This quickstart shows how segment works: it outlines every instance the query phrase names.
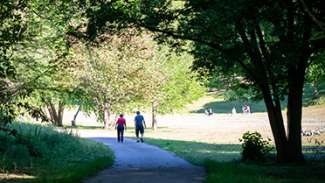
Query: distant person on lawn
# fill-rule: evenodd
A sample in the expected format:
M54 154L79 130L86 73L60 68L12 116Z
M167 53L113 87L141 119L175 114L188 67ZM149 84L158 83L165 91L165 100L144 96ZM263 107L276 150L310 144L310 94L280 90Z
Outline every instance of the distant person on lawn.
M248 114L252 113L251 112L250 107L246 102L242 108L243 113Z
M137 111L136 114L134 121L135 121L135 131L137 139L137 142L144 142L143 138L144 132L144 128L146 128L146 126L144 118L140 113L141 112ZM139 131L141 135L140 139L139 137Z
M123 119L123 114L120 114L120 115L117 121L116 120L116 124L115 129L117 129L117 138L118 142L119 142L123 143L124 139L124 129L126 129L126 121L124 117Z

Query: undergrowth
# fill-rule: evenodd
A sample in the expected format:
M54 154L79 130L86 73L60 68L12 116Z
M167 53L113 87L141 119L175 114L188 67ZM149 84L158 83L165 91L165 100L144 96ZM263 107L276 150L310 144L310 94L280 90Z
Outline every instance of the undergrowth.
M0 172L14 174L25 174L33 176L35 178L24 181L41 182L58 182L62 183L77 182L86 177L103 168L112 164L113 160L113 154L105 145L89 140L80 138L68 131L60 130L60 132L53 127L48 126L24 123L12 123L8 127L17 131L16 136L0 131L0 140L1 144L0 149Z

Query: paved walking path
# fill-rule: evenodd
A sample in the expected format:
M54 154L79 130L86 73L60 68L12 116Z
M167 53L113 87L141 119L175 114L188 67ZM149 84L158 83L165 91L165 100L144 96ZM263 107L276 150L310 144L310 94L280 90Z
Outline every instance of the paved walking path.
M203 168L191 165L186 161L174 155L174 154L154 146L143 143L137 143L131 139L125 139L125 143L117 143L115 138L105 137L101 138L90 138L94 141L102 142L110 147L114 151L115 157L115 162L112 167L99 172L96 176L90 178L84 181L84 183L198 183L203 181L205 174Z

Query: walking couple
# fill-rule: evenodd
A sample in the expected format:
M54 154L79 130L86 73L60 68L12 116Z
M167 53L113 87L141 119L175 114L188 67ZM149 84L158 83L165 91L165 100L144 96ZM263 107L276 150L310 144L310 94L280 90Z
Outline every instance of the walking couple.
M134 119L135 123L135 131L137 139L137 142L144 142L143 138L144 132L144 128L146 128L146 126L144 118L140 113L138 110ZM117 140L122 143L124 140L124 130L126 130L126 121L122 114L120 114L120 115L117 121L116 120L116 124L115 128L117 129ZM139 132L141 136L139 138Z

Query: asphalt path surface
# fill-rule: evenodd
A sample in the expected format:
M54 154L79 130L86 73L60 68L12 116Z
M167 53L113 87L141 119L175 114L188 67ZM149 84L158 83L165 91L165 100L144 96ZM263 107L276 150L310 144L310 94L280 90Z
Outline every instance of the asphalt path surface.
M201 167L194 166L170 152L161 149L155 146L149 145L145 143L138 143L132 139L125 139L124 143L117 143L115 138L105 137L99 138L90 138L93 140L104 143L112 149L115 155L115 161L112 167L104 170L100 172L96 175L85 180L84 183L157 183L201 183L204 179L205 173L203 168Z

